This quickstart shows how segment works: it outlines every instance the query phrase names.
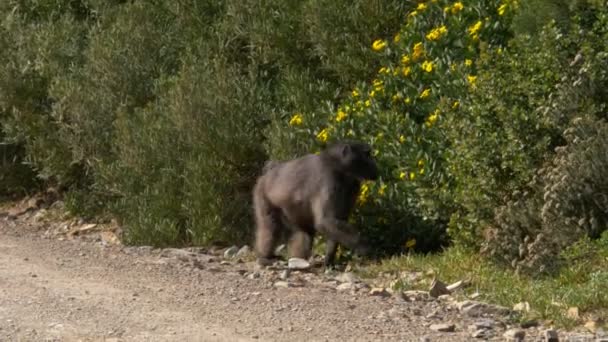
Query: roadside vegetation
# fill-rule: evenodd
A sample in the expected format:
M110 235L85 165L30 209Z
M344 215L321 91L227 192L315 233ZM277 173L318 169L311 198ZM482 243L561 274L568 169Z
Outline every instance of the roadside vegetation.
M608 140L608 4L603 0L476 0L464 1L338 0L276 1L264 3L251 0L108 1L104 0L6 0L0 4L0 197L15 197L50 187L59 188L71 213L101 220L116 218L125 229L125 243L164 246L249 243L252 237L251 188L266 159L286 159L317 151L333 141L358 138L371 144L382 171L381 180L363 185L353 220L371 240L385 259L365 270L369 275L407 269L432 270L448 281L470 276L481 295L506 306L529 301L532 315L572 325L567 308L578 307L581 321L606 309L608 300L608 182L604 176L608 163L605 147ZM424 283L398 285L413 288Z

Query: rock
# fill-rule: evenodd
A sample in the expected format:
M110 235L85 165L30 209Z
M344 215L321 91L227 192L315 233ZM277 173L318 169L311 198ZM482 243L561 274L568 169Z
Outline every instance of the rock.
M284 244L280 244L282 245L277 246L275 250L275 255L279 255L283 254L283 253L286 249L286 245Z
M434 310L429 314L424 317L428 319L436 318L440 318L439 311L440 310Z
M240 249L236 246L233 246L225 250L223 254L224 258L228 258L227 259L235 257L239 250Z
M474 299L479 298L481 294L478 292L476 292L472 294L468 297L471 299Z
M336 287L336 290L340 292L353 290L354 288L354 284L352 283L342 283Z
M552 329L548 329L543 332L544 340L546 342L559 342L559 338L558 333L556 330Z
M160 253L160 257L169 258L174 258L180 260L185 261L189 260L195 256L195 254L185 250L174 248L166 248Z
M260 278L260 273L256 271L253 272L247 276L247 278L252 280L255 279Z
M469 326L469 330L473 331L483 329L489 330L494 329L494 328L497 324L494 320L488 319L483 319L481 320L475 321L474 323Z
M490 337L491 335L490 330L484 329L479 329L477 330L476 330L470 335L474 338L486 339Z
M288 279L290 274L290 270L288 269L283 270L280 274L279 277L282 280L286 280Z
M438 296L438 300L442 302L453 302L454 300L454 299L451 295L445 294L446 295L442 295Z
M430 337L426 336L421 336L423 337L420 337L419 341L422 342L431 342L431 341Z
M523 312L529 312L530 310L530 304L527 302L521 302L514 305L513 308L514 311Z
M370 295L375 296L385 297L389 297L392 295L384 288L372 288L369 293Z
M453 332L455 329L455 325L450 323L443 323L441 324L431 324L429 328L434 331L443 332Z
M446 287L446 288L450 293L455 291L469 284L469 281L464 280L460 280L460 281L454 283L447 286Z
M512 340L519 341L523 341L523 340L525 336L525 331L521 329L515 328L506 331L503 335L504 338L510 341Z
M414 290L410 290L406 291L403 291L402 294L404 298L410 301L420 301L425 300L429 298L429 296L428 292L424 291Z
M507 315L510 311L510 309L501 306L488 304L469 300L461 302L457 302L454 306L462 313L467 315L471 317L476 317L488 314Z
M342 283L355 283L359 281L357 277L351 272L343 272L345 273L341 273L334 278L336 280Z
M274 283L273 286L279 288L287 288L289 287L289 283L286 281L278 281Z
M567 312L567 317L572 318L570 319L576 320L580 318L579 314L579 310L578 307L570 307Z
M288 267L289 269L298 270L304 270L308 269L312 266L311 265L307 260L300 258L290 258L288 261Z
M238 258L243 258L248 256L251 252L251 248L247 245L246 245L242 247L237 251L235 256Z
M596 332L598 328L598 324L597 321L593 320L588 320L584 325L585 328L591 332Z
M109 231L101 231L100 236L102 243L109 245L120 245L120 240L117 235L113 232Z
M432 297L436 298L442 295L450 294L450 291L447 289L446 284L435 278L433 281L429 290L429 295Z

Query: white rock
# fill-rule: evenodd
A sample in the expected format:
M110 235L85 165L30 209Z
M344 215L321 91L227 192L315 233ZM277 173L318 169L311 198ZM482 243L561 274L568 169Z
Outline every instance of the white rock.
M337 275L334 279L342 283L355 283L359 281L357 277L351 272L345 272Z
M244 245L246 246L241 247L236 254L237 259L238 258L242 258L247 256L251 253L251 249L248 245Z
M354 289L354 287L353 283L342 283L336 287L336 290L340 292L345 291L349 291L353 289Z
M514 305L513 308L514 311L525 312L529 312L530 310L530 304L527 302L521 302Z
M238 253L239 249L237 246L232 246L224 251L224 258L233 258Z
M515 328L506 331L503 335L504 338L510 341L514 340L517 341L522 341L525 337L525 331L521 329Z
M274 283L273 286L279 288L287 288L289 287L289 283L286 281L278 281Z
M288 267L289 269L298 270L303 270L308 269L312 266L311 265L307 260L300 258L290 258L288 261Z
M388 297L390 296L390 293L384 288L372 288L369 293L369 294L373 296Z

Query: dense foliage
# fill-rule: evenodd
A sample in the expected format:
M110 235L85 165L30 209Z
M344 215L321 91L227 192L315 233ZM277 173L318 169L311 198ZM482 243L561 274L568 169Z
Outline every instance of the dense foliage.
M607 209L605 184L599 172L606 163L601 146L605 139L608 19L605 0L576 0L367 1L321 0L260 2L252 0L109 1L95 0L7 0L0 4L0 130L1 146L0 195L32 190L41 182L62 187L71 210L83 215L112 215L122 221L129 242L159 245L250 241L252 229L250 191L265 159L285 159L316 151L339 139L356 139L371 143L382 170L381 180L364 184L353 220L374 242L379 251L434 250L451 242L486 253L523 270L547 269L560 256L549 248L566 248L581 236L598 237L605 228Z

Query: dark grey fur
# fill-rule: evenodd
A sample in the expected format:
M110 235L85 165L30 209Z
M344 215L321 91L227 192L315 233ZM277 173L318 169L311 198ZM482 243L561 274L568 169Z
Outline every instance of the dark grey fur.
M306 259L310 258L315 232L322 234L327 238L327 248L325 258L325 265L330 266L334 264L337 245L339 243L361 255L367 254L369 249L356 231L347 221L356 201L363 180L374 180L378 178L378 168L371 154L371 147L365 143L353 142L344 142L330 146L318 155L312 154L284 162L270 161L265 164L262 175L258 179L253 192L253 200L256 222L255 247L260 263L267 263L276 257L273 253L279 238L290 228L289 252L292 256Z

